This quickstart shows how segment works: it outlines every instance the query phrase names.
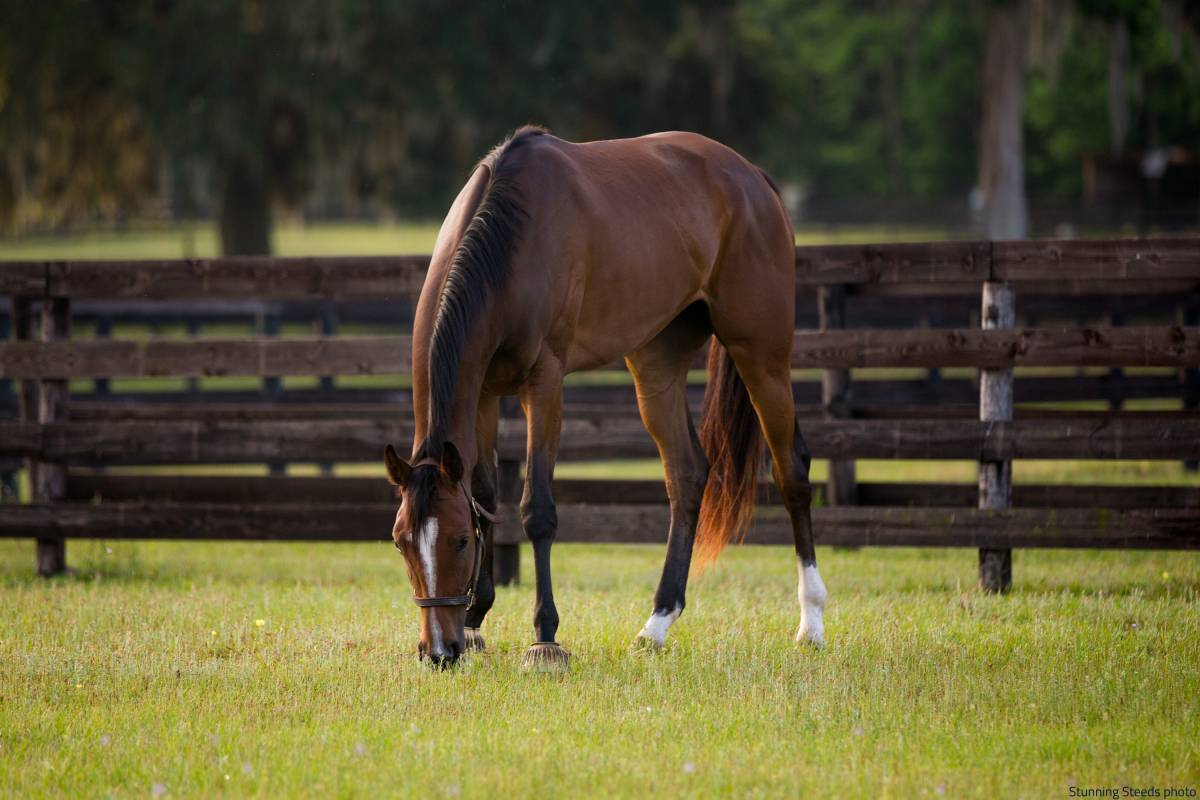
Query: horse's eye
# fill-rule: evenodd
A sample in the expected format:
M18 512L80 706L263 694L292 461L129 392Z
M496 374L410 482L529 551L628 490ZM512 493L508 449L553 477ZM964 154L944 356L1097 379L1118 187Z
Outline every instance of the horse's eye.
M462 534L456 541L455 545L456 551L460 552L464 550L467 545L469 540L466 534Z

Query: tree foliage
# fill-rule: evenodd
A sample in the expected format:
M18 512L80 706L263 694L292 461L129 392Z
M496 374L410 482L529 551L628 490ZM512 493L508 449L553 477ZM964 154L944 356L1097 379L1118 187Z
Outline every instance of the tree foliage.
M662 129L692 129L720 138L819 198L965 198L977 178L983 27L989 0L666 0L660 3L543 4L517 0L460 7L435 0L295 0L286 4L255 0L9 0L0 15L0 219L11 229L64 225L145 212L163 200L170 214L211 213L219 219L228 250L265 251L272 210L297 209L332 215L390 212L431 217L441 214L476 159L509 130L526 122L542 123L568 139L631 136ZM1194 4L1155 0L1062 0L1052 4L1058 45L1052 59L1035 60L1027 85L1026 130L1029 185L1037 195L1078 196L1081 154L1113 149L1109 85L1113 25L1128 26L1128 147L1194 144L1200 131L1200 73Z
M982 15L969 4L928 2L924 0L860 3L843 0L751 0L742 9L743 32L769 69L773 113L767 136L766 158L779 175L811 182L816 193L850 196L936 196L968 188L975 162L974 138L979 116L978 93Z
M155 148L145 127L145 116L119 83L121 34L118 20L106 3L80 0L46 3L33 0L9 4L0 20L0 212L0 228L21 229L28 226L115 218L143 210L155 187L157 164Z

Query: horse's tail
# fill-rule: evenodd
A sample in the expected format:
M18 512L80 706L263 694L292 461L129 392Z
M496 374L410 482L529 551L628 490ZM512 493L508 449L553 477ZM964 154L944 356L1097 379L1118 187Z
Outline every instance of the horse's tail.
M731 538L743 535L753 513L756 498L758 469L762 459L763 439L760 423L745 387L728 352L714 337L710 344L707 367L708 383L703 403L700 439L710 467L699 514L695 551L697 566L701 568L714 561Z

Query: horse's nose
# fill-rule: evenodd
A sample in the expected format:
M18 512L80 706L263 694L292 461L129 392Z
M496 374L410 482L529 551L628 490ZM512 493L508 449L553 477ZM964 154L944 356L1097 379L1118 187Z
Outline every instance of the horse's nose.
M430 649L427 656L432 666L438 667L444 669L454 665L459 659L463 651L463 646L461 642L453 641L440 648Z
M456 664L459 658L459 654L452 652L445 652L443 653L432 653L429 657L430 665L436 668L445 669L451 667Z

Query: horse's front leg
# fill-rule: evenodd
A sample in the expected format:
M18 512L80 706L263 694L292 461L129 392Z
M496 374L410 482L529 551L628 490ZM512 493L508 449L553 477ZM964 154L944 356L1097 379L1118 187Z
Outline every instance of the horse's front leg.
M472 475L471 486L472 495L480 506L494 515L497 510L497 480L496 445L500 412L498 396L485 395L481 398L477 417L476 436L478 447L478 455ZM494 537L495 523L484 518L480 522L485 541L482 553L483 562L480 568L473 604L467 612L465 623L465 647L469 650L485 650L485 642L479 630L495 599L493 571Z
M560 360L543 353L519 395L528 424L526 475L521 505L522 525L533 547L536 584L534 623L537 639L524 655L521 667L540 669L565 669L569 663L569 653L555 641L559 618L553 597L550 554L557 527L557 516L552 494L552 481L562 420L562 389L563 369Z

